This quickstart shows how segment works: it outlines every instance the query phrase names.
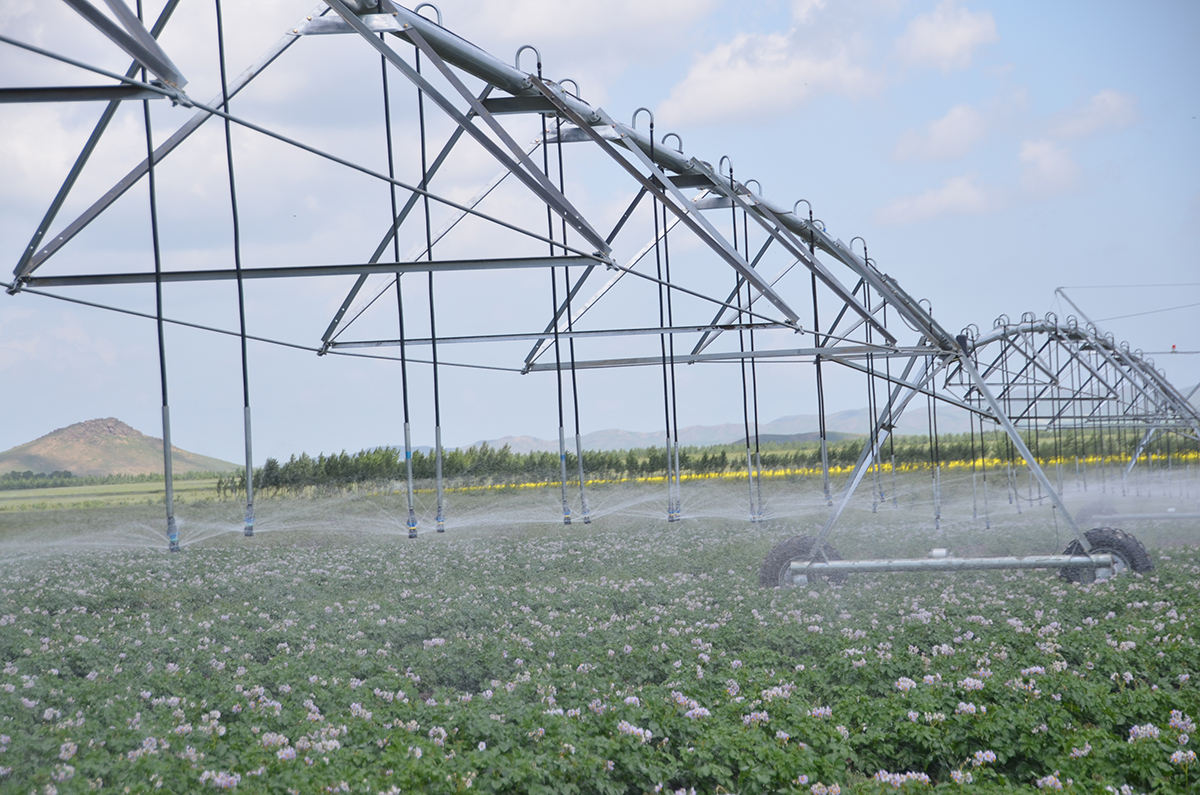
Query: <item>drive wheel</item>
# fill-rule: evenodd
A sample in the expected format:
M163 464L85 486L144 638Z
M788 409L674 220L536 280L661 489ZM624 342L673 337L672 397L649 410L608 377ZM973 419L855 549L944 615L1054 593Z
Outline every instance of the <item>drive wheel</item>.
M1134 536L1119 529L1103 527L1089 530L1084 534L1094 553L1104 553L1112 555L1114 560L1114 577L1127 571L1144 572L1153 570L1153 563L1143 545ZM1095 568L1080 566L1069 566L1060 569L1060 576L1069 582L1088 583L1095 581ZM1077 540L1070 543L1063 554L1071 555L1085 554Z
M760 585L767 587L792 586L792 581L789 567L794 560L807 561L813 557L814 539L809 536L797 536L782 541L771 549L760 568L759 579ZM821 544L816 557L820 560L828 561L841 560L840 556L827 542ZM843 572L827 576L829 580L835 582L843 582L846 576Z

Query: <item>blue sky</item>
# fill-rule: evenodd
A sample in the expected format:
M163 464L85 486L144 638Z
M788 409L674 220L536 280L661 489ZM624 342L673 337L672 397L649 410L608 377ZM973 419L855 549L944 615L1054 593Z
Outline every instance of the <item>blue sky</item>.
M657 132L678 132L688 154L714 162L727 154L740 180L759 179L765 196L785 207L804 197L838 238L864 237L874 260L912 294L928 299L944 327L989 326L996 315L1072 311L1054 293L1059 286L1103 327L1149 353L1180 387L1200 382L1200 304L1200 273L1193 240L1200 223L1200 54L1200 5L1189 2L1081 2L1019 3L883 0L732 3L713 0L444 2L444 24L507 62L522 43L539 47L547 77L577 79L584 99L624 120L640 105L655 111ZM153 324L31 296L0 297L0 450L78 420L112 414L155 436L161 431ZM251 345L256 459L398 443L398 371L389 363L353 361ZM380 233L352 204L366 188L336 170L278 151L239 131L237 156L243 169L248 254L338 263L365 258ZM358 155L379 117L378 64L359 42L303 41L234 109L344 152ZM9 274L99 108L0 105L0 258ZM236 460L241 450L241 400L236 341L171 328L167 338L175 442L188 449ZM211 124L162 176L165 184L164 238L169 267L228 266L217 126ZM444 374L444 439L451 445L511 434L556 435L552 378L460 371ZM112 221L80 236L45 271L144 268L144 187L113 207ZM310 345L317 340L345 284L250 289L250 329ZM126 60L64 7L17 1L0 10L5 35L77 53L119 71ZM582 377L583 429L661 427L650 373ZM185 2L163 44L189 76L188 94L207 100L218 90L211 57L211 4ZM230 10L229 64L234 74L310 10L313 3L275 1ZM123 115L65 216L104 189L138 154L139 119ZM167 314L230 328L236 325L229 285L168 290ZM686 375L681 425L738 421L742 410L727 386ZM466 284L442 313L470 310L463 328L507 325L523 317L516 301ZM87 82L78 73L0 46L4 84ZM766 380L763 419L810 410L811 380L806 371ZM628 198L583 162L571 161L570 181L584 207L606 208ZM427 368L414 369L414 440L432 442ZM465 199L492 168L480 157L449 174L449 194ZM69 294L152 312L150 292L109 288ZM865 405L860 383L834 384L837 409ZM155 106L156 129L167 130L187 113Z

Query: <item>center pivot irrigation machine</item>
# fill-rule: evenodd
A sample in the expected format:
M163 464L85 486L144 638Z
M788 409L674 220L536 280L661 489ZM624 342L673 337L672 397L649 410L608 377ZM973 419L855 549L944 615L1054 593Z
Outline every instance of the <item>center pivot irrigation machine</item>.
M562 519L591 521L580 431L579 373L610 368L653 368L664 420L668 522L684 519L679 428L683 369L710 364L740 385L750 519L765 518L758 424L759 392L772 387L765 370L811 373L820 422L820 487L829 516L817 533L791 538L772 548L760 571L763 585L788 585L820 572L1056 567L1071 579L1086 580L1151 565L1139 541L1116 529L1080 529L1061 499L1064 471L1100 457L1134 464L1165 437L1184 447L1200 442L1200 415L1147 359L1086 322L1029 315L953 334L869 258L866 245L831 236L805 199L785 207L764 199L755 180L739 181L727 156L712 163L685 154L679 134L656 132L653 113L641 107L625 122L584 101L575 81L546 76L538 51L528 44L504 61L452 33L429 2L410 9L382 0L327 0L233 79L227 77L221 0L188 17L189 57L206 35L212 41L205 73L220 89L206 102L184 93L188 82L168 51L179 0L169 0L146 22L121 0L105 0L109 14L83 0L64 2L134 62L122 73L2 34L4 44L93 74L89 86L0 88L2 102L101 102L105 108L15 267L8 293L50 296L143 316L158 323L168 545L179 548L172 484L165 324L179 323L235 336L241 342L246 464L245 536L255 524L247 342L281 342L247 332L246 281L320 279L345 295L318 338L303 346L323 356L367 356L398 365L401 373L408 535L417 536L409 402L414 364L428 369L432 391L437 532L445 530L440 375L448 366L555 375ZM926 407L936 523L939 505L938 409L969 416L972 490L987 500L987 476L1015 480L1014 464L1025 464L1031 489L1073 536L1064 554L956 557L937 549L931 558L842 561L827 540L860 486L869 481L873 503L886 503L898 465L891 442L899 418L917 397ZM346 108L337 78L305 89L303 106L372 118L378 135L347 142L277 111L272 78L300 58L311 58L336 78L351 68L356 88L374 97L369 108ZM295 265L295 252L280 253L250 216L266 202L274 212L322 224L333 208L379 225L367 247L356 234L312 254L319 262ZM834 371L865 381L870 434L846 482L832 483L825 389ZM133 224L120 199L135 188L146 196L144 268L115 272L69 244L94 223ZM163 292L177 283L237 282L237 330L165 317ZM233 255L204 269L172 253L167 230L172 214L208 225L206 238L230 240ZM188 174L170 168L193 149L219 168L219 205L201 212L171 187ZM153 314L63 295L61 289L140 284L155 286ZM269 191L273 180L320 172L343 192L314 208ZM78 203L86 167L97 150L132 166L111 187ZM459 183L483 162L498 170L472 197ZM485 313L456 310L480 293L500 298ZM1008 450L1005 466L983 450L989 434ZM576 472L568 473L568 418L573 419ZM73 201L81 208L74 219L56 228L58 214ZM267 174L252 161L261 156L288 165Z

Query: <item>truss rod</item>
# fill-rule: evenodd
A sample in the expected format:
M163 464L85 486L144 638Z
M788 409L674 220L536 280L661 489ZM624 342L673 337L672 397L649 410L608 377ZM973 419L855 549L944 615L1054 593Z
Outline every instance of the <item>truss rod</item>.
M13 289L19 289L21 279L36 268L75 236L145 175L152 161L159 162L198 129L212 114L205 109L197 112L165 141L155 148L151 156L142 161L34 255L25 257L14 271L15 281ZM293 44L299 39L296 35L288 33L275 42L267 52L234 80L229 86L228 98L234 97ZM208 104L215 105L225 100L218 95ZM65 195L62 191L55 201L60 207ZM92 137L96 138L104 130L99 124ZM314 11L314 15L325 13L328 9L323 7ZM95 140L89 139L88 145L94 148ZM43 225L49 227L49 220L44 218ZM82 168L82 163L77 160L77 167ZM69 191L70 186L64 183L64 187Z
M342 0L326 0L331 7L394 67L434 101L452 119L461 126L490 154L500 162L509 165L514 175L574 228L599 252L608 253L608 247L565 197L531 163L520 148L467 89L441 58L415 29L408 30L406 35L430 60L458 92L465 98L477 115L485 121L512 152L516 159L509 157L500 146L475 125L439 91L384 42L375 37Z
M401 226L421 198L421 194L411 193L403 206L396 214L390 226L368 261L374 263L382 257L388 246L395 238ZM367 274L362 274L357 278L330 322L322 336L322 343L328 343L335 335L343 318L367 280ZM425 175L419 184L420 188L427 190L429 181L445 161L465 131L460 127L456 127L428 168ZM489 84L480 96L485 99L492 89ZM427 251L422 251L416 256L409 256L413 260L426 255ZM492 189L502 181L503 177L492 182ZM472 201L470 206L475 207L482 198L477 201ZM389 168L389 177L394 177L393 169ZM384 288L385 292L391 285L390 281ZM394 197L394 186L391 193ZM490 193L490 189L483 194Z
M75 184L119 107L119 100L110 101L102 113L47 210L26 247L14 270L15 274L19 277L41 242ZM168 0L151 30L151 35L157 38L165 28L180 0ZM136 61L125 71L125 77L132 78L136 75L139 67Z
M143 319L158 320L156 315L136 310L79 299L31 288L23 291L31 295ZM258 335L247 334L245 339L288 349L323 355L327 352L321 348ZM237 338L241 336L240 331L227 329L163 316L162 323ZM447 361L439 359L438 365L519 374L523 371L516 368L472 363ZM400 357L371 354L329 351L328 354L346 357L399 362ZM432 364L432 360L409 357L407 361L422 364ZM0 288L10 289L12 285L8 283L0 282Z
M801 241L781 222L779 217L757 203L752 207L739 193L713 174L713 183L716 190L726 196L730 201L758 223L771 238L778 240L783 247L811 271L851 309L865 322L871 324L890 344L897 341L894 335L874 317L870 309L860 304L838 279L821 266L809 250L808 246Z
M774 241L774 237L768 236L754 257L749 263L749 267L755 269ZM738 295L740 290L744 283L744 279L739 275L735 281L735 285L725 300L725 304L730 304ZM698 354L704 350L710 339L716 339L717 333L707 334L697 342L691 353ZM728 310L721 308L717 312L710 324L715 329L719 327ZM772 287L776 286L786 273L790 271L795 264L795 261L770 281Z
M112 86L63 86L32 88L0 88L0 103L72 102L79 101L114 101L148 99L165 99L164 95L160 92L135 86L121 85Z
M749 268L744 258L730 247L728 243L699 212L688 207L690 203L659 168L658 164L637 145L629 148L650 169L652 177L645 176L627 160L619 156L612 146L587 126L587 122L570 108L563 100L564 91L553 89L541 79L531 78L535 86L572 122L591 135L596 144L652 194L656 196L690 229L782 312L785 318L795 324L800 318L757 272ZM630 129L605 116L602 120L624 134ZM668 191L674 200L668 199Z
M928 355L932 352L927 348L901 348L884 354L865 346L865 351L848 358L842 353L843 348L832 349L834 353L829 353L831 349L822 347L816 349L822 361L832 361L846 367L863 373L888 383L912 389L918 393L989 419L994 419L990 413L972 404L966 399L961 400L923 386L914 386L906 382L901 378L880 373L876 370L860 364L854 360L866 358L868 353L876 359L886 356L905 357Z
M504 259L473 259L407 262L388 262L247 268L241 269L241 279L253 279L295 278L363 274L388 274L519 269L555 267L563 263L578 264L595 261L592 257L568 256L564 257L531 257ZM136 273L85 274L28 278L25 283L35 287L50 287L154 283L154 273ZM238 271L222 269L166 271L161 274L162 282L220 281L238 279Z
M367 167L301 142L288 136L203 103L192 102L201 112L199 120L193 117L196 128L210 116L217 116L276 140L371 177L421 195L446 206L466 212L474 216L533 239L549 242L545 236L466 206L454 201L388 176ZM22 271L27 274L89 223L146 173L148 158L124 178L32 259ZM155 150L155 162L161 161L160 150L165 155L187 136L181 135L182 129ZM592 252L587 252L565 244L557 244L566 250L582 256L592 256ZM98 73L121 80L120 76L95 67L77 64ZM0 41L8 41L27 48L37 49L0 35ZM151 85L125 79L128 83L154 89ZM23 280L23 274L16 274L18 287ZM172 95L167 89L155 89L161 93ZM231 86L230 99L237 92ZM62 60L70 60L50 54Z
M561 319L569 302L574 300L594 271L595 265L589 265L569 289L564 301L559 304L544 333L527 354L524 361L527 366L549 350L550 338L556 328L561 331ZM574 315L572 320L577 321L591 309L625 274L624 268L617 271ZM612 243L647 193L646 189L641 187L620 218L606 237L606 242ZM634 267L653 249L657 240L678 222L674 219L665 231L645 245L627 262L626 269Z
M707 362L730 361L736 362L743 359L804 358L820 356L824 359L834 359L825 348L813 347L811 348L798 348L708 353L680 356L678 362L690 364ZM662 357L626 357L607 359L576 361L576 369L597 369L638 366L661 365ZM532 372L556 370L555 366L551 364L536 363L525 369ZM862 346L850 353L865 357L876 352L868 346Z
M142 23L121 0L105 0L122 25L119 27L86 0L62 0L87 20L90 24L133 58L138 64L154 74L165 83L176 88L183 88L188 82L158 43L145 29Z
M661 334L676 334L701 333L711 330L712 326L697 325L689 326L626 328L599 330L560 330L559 338L573 339L602 338L633 336L655 336ZM442 344L539 340L544 337L545 332L508 333L438 337L437 344ZM407 338L402 342L397 339L345 341L331 343L330 348L352 348L395 347L402 344L410 346L431 344L431 338ZM741 328L752 328L756 330L775 329L791 329L787 325L780 323L741 324ZM737 330L739 324L724 324L722 330Z

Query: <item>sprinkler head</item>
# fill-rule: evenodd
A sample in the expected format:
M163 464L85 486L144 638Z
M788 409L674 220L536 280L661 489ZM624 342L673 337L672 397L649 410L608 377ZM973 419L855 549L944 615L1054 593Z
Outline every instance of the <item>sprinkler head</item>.
M583 518L583 522L586 526L591 524L591 518L589 514L584 514Z
M245 512L244 531L244 537L254 537L254 523L255 525L254 509L252 504L248 504Z

